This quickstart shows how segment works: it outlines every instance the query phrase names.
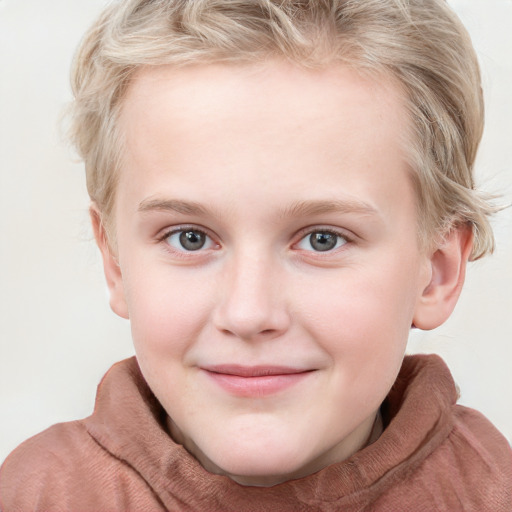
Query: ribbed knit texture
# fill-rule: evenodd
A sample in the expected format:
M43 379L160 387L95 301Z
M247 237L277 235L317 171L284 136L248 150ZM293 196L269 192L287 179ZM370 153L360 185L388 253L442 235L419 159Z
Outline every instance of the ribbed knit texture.
M385 429L379 439L347 460L328 467L310 476L268 488L244 487L227 478L209 473L181 446L173 442L165 428L165 413L145 383L134 357L113 366L99 385L94 414L84 420L56 425L25 442L9 456L0 471L0 508L3 512L28 511L55 512L66 511L125 512L182 511L447 511L510 512L512 508L512 451L503 436L478 412L455 405L457 393L449 370L438 356L410 356L405 358L399 377L382 407Z

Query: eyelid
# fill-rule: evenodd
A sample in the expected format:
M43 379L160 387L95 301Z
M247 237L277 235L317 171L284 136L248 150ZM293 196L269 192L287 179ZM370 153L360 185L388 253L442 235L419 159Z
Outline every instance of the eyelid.
M157 243L164 243L166 250L182 255L190 255L202 253L210 249L218 249L222 246L218 241L218 237L208 229L194 224L183 224L166 228L156 235L156 239ZM191 251L175 249L169 244L165 242L170 236L176 233L182 232L187 230L200 232L206 235L213 243L214 247L207 249L200 249L196 251ZM357 236L345 229L324 225L314 225L303 228L296 233L294 237L295 241L292 245L293 249L306 237L316 232L323 232L330 233L346 240L346 244L344 244L340 247L325 252L312 250L307 252L314 253L321 256L323 254L326 256L341 249L346 245L354 242Z
M220 244L217 240L217 237L209 230L200 226L188 224L184 224L166 228L157 235L156 240L159 243L163 243L166 249L174 254L177 254L184 257L188 257L190 255L195 255L197 256L209 250L220 248ZM172 246L168 243L166 241L171 235L188 231L195 231L204 234L212 243L213 247L203 248L199 249L196 251L188 251L184 248L181 250Z
M314 225L316 226L311 226L301 229L295 236L296 240L291 247L295 247L307 237L314 233L330 233L343 239L347 242L340 247L325 251L318 251L301 249L307 252L314 253L315 255L326 256L337 252L342 249L348 244L354 242L356 236L344 229L330 226Z

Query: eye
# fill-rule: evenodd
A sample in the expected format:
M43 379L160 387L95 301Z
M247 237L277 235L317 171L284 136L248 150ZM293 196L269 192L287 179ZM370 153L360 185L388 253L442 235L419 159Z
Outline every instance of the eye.
M197 229L183 229L169 233L165 238L165 240L170 246L179 251L185 251L189 252L198 251L202 249L208 249L213 247L214 243L208 235L202 231Z
M347 243L347 239L339 234L331 231L323 230L319 230L310 233L299 241L297 247L303 250L319 252L327 252L338 248Z

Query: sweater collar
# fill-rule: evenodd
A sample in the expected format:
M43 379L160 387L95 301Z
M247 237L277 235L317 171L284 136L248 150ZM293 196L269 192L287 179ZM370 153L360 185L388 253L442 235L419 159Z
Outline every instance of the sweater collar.
M192 509L229 510L255 510L289 508L294 503L317 507L327 504L346 507L370 501L387 490L400 476L417 466L445 440L452 428L452 408L457 398L457 392L448 368L437 355L418 355L405 357L397 379L381 409L385 429L376 441L344 461L327 467L313 475L267 488L241 486L227 477L209 473L180 445L176 444L165 429L165 412L147 385L134 357L120 362L111 368L99 385L94 413L84 421L89 434L107 451L133 468L142 477L165 504L180 500Z

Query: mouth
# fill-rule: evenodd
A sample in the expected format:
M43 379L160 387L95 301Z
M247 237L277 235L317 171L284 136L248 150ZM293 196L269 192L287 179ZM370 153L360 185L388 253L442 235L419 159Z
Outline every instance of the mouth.
M201 369L215 384L228 393L236 396L245 397L261 397L280 393L297 384L312 374L316 370L296 368L283 366L253 366L231 365L214 365L216 366L202 367Z

